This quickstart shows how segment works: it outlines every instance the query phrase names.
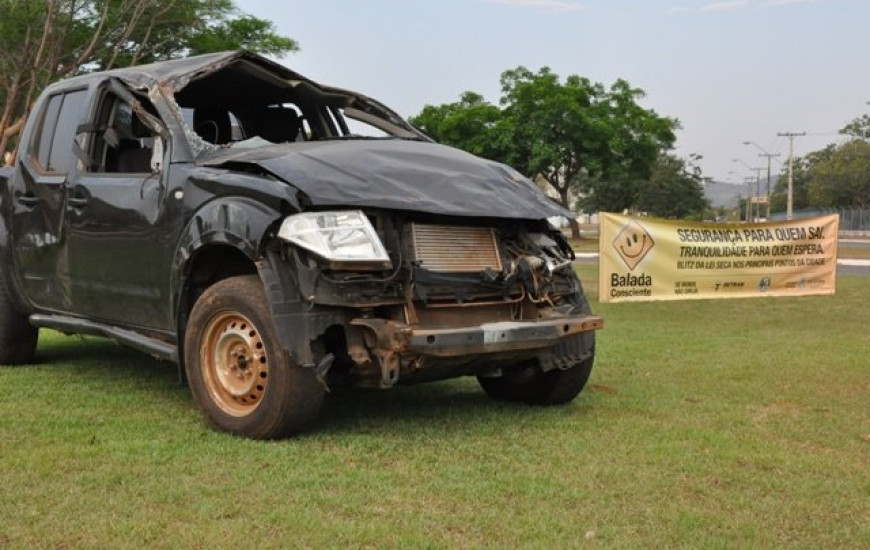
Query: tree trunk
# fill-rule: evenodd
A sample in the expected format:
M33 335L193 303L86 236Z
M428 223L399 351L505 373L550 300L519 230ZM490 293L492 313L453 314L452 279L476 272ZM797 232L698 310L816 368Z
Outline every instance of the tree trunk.
M14 123L6 127L0 136L0 161L4 158L6 150L12 138L19 134L23 127L27 117L26 113ZM12 151L13 155L14 151Z
M560 195L560 202L566 209L571 210L569 199L569 192L567 184L564 188L559 188L558 191ZM573 214L569 219L572 237L574 239L580 239L581 237L579 224Z
M571 238L578 239L580 238L580 225L575 217L573 215L567 220L571 225ZM566 209L571 210L571 205L568 199L568 186L558 188L559 194L559 200Z

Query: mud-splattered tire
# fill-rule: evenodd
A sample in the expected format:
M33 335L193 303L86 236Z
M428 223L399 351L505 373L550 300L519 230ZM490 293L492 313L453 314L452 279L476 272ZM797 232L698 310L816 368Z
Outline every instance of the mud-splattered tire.
M31 362L34 358L38 339L38 329L30 324L26 316L18 312L13 308L3 276L0 274L0 365L17 365Z
M517 402L524 402L530 405L539 405L543 406L564 404L570 402L581 392L589 378L594 360L594 355L566 370L557 369L546 372L542 372L535 361L513 369L507 370L500 377L477 377L480 384L489 397L500 401Z
M208 423L220 430L255 439L271 439L289 436L309 426L316 418L323 401L325 388L317 379L314 371L294 365L279 343L262 284L257 276L239 276L220 281L205 291L195 304L188 321L185 337L185 368L191 390Z

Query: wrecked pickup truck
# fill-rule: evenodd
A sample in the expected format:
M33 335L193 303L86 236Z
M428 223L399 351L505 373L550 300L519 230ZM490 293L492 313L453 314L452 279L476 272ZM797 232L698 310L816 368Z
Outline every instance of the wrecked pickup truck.
M209 423L220 430L252 438L286 437L312 424L331 385L379 388L472 375L491 398L540 405L568 403L584 388L594 362L594 333L603 323L594 316L571 263L575 256L562 234L548 223L548 217L570 215L515 170L433 142L381 103L356 93L318 84L270 60L248 52L228 52L80 76L52 85L41 95L22 134L15 167L0 169L0 365L33 361L39 328L107 337L177 365Z

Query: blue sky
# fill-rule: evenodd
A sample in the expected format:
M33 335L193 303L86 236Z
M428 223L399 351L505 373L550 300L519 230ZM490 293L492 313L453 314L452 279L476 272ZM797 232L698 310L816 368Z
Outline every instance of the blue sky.
M621 77L648 92L642 104L681 121L677 154L701 153L705 175L724 181L740 182L751 173L743 164L731 162L736 157L755 167L765 165L756 148L741 143L750 139L785 160L789 143L776 132L806 131L809 136L795 140L797 155L842 139L835 132L853 118L870 111L870 73L867 60L870 55L870 3L866 0L526 0L236 0L240 10L274 21L279 31L300 41L301 51L283 58L283 63L316 80L362 92L385 102L405 117L417 114L424 105L456 101L462 91L474 89L495 103L499 96L499 74L520 64L534 70L547 65L563 77L574 73L608 84Z

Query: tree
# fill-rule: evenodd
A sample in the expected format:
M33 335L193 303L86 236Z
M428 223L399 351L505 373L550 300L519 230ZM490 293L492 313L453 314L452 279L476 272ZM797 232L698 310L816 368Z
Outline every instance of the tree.
M852 140L839 145L831 144L824 148L795 159L793 175L793 204L795 210L814 208L870 207L870 144L863 140ZM785 210L787 175L783 175L779 180L772 196L772 208L776 211Z
M499 132L504 132L500 108L489 103L479 94L472 92L464 92L458 102L436 106L426 105L420 114L409 119L412 124L437 141L459 147L473 154L492 159L503 159L506 155L503 145L503 140L499 138Z
M577 183L581 198L580 203L588 211L599 211L646 210L639 203L645 193L645 186L649 183L654 169L659 161L664 161L662 154L672 148L676 139L675 132L680 124L674 119L659 116L655 111L643 108L636 102L645 96L643 90L632 88L625 80L618 80L609 91L606 116L609 124L603 157L606 161L600 174Z
M672 147L678 122L640 106L637 102L644 92L619 79L610 88L573 74L563 81L547 67L535 73L522 66L502 73L501 78L502 93L498 107L487 102L478 94L466 91L459 102L427 107L411 121L438 141L511 165L529 177L543 180L558 194L560 202L569 209L571 192L580 194L582 206L590 210L622 210L633 206L640 181L647 179L660 151ZM572 222L574 234L579 236L579 227Z
M835 148L830 155L814 163L810 170L810 181L808 189L808 197L810 205L836 208L847 207L870 208L870 145L862 139L845 143Z
M870 135L870 115L866 114L852 120L849 124L840 129L839 133L856 138L867 139Z
M11 138L19 132L37 93L51 82L83 72L140 64L214 51L243 48L273 55L282 55L299 48L294 40L277 34L271 22L239 13L233 0L0 0L0 92L0 152L5 150Z
M698 155L692 155L688 162L669 153L660 151L652 167L650 177L640 185L639 193L634 203L636 209L661 217L682 219L694 215L700 218L704 210L709 208L709 203L704 195L703 176L698 163L702 158Z
M809 189L812 178L811 174L812 168L815 164L827 158L834 153L835 145L830 145L822 150L811 152L803 157L796 157L793 162L793 210L802 210L810 207ZM788 180L787 165L784 165L782 173L778 179L771 194L771 210L777 212L784 212L787 207L787 190Z
M793 205L795 210L810 208L836 208L851 207L866 208L870 207L870 144L867 140L870 135L870 115L866 114L855 118L842 128L838 133L853 139L837 144L831 144L820 150L811 152L804 156L794 159L793 180ZM784 173L777 183L771 198L772 209L776 211L786 210L787 180L787 173Z

